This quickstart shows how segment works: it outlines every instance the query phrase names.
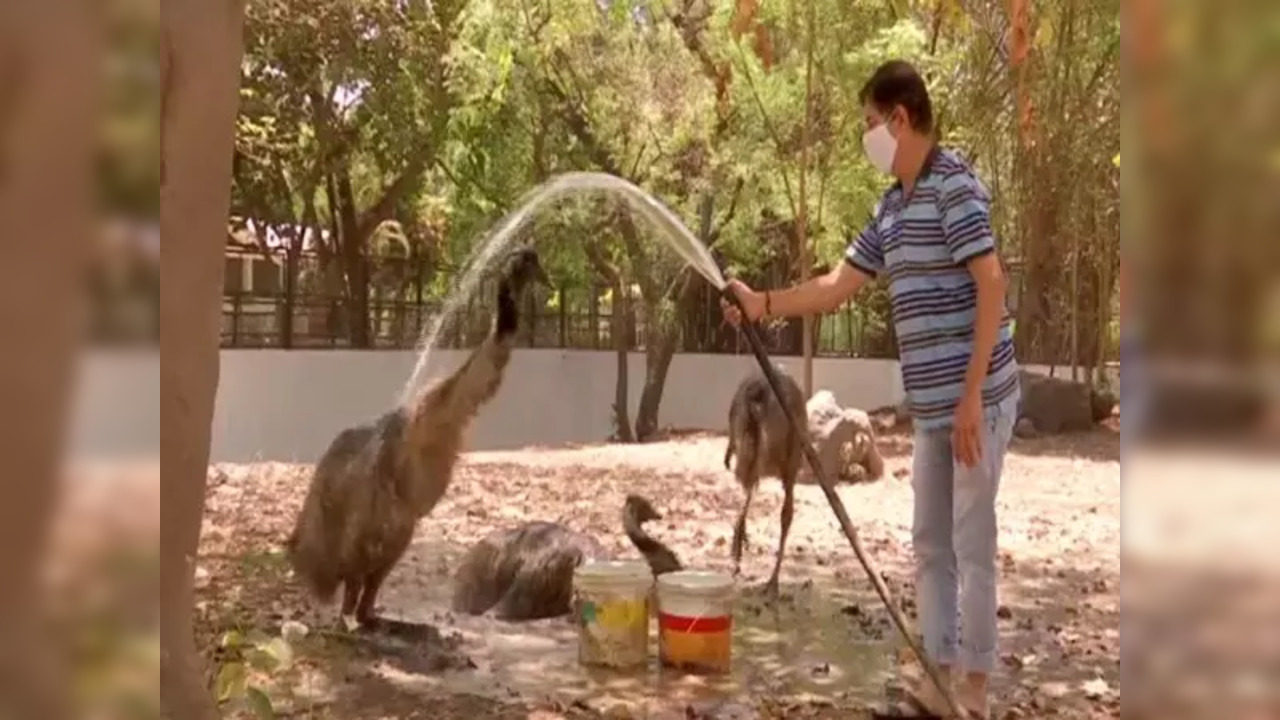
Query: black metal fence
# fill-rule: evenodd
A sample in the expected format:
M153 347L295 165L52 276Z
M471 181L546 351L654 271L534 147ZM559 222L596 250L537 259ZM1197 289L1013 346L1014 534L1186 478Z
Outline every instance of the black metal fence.
M297 297L239 292L226 294L223 301L222 344L225 348L388 349L414 349L444 310L444 302L370 298L367 343L353 343L352 322L360 317L352 312L350 300L340 297ZM614 300L603 287L560 286L553 291L531 294L521 315L520 345L532 348L615 350L616 333L625 333L624 344L630 350L643 350L651 337L650 323L638 298L629 303L630 311L618 328L609 304ZM822 356L857 357L893 357L893 342L884 324L866 320L864 311L851 304L822 318L815 329L815 354ZM742 354L751 352L738 332L723 322L714 290L708 285L695 309L676 319L677 351ZM435 343L440 347L471 347L489 331L493 303L479 298L460 308L441 329ZM802 326L799 320L772 325L764 334L771 354L801 355Z

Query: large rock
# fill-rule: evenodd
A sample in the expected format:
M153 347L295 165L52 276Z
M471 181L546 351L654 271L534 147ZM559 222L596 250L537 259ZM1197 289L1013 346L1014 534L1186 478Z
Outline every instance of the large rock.
M1112 407L1106 394L1096 392L1088 383L1071 381L1065 378L1054 378L1023 370L1020 372L1021 386L1021 398L1018 415L1019 421L1028 420L1034 427L1034 432L1048 434L1089 430L1101 419L1109 415Z
M806 404L810 435L827 477L857 482L882 478L885 464L875 444L875 433L870 416L866 412L851 408L842 408L830 391L823 390L814 394ZM802 471L803 476L811 474L806 463Z

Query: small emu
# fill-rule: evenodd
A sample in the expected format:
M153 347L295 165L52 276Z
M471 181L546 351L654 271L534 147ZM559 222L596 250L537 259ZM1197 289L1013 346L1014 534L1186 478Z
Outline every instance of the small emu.
M574 570L586 560L603 558L607 555L597 540L554 523L530 522L513 529L496 531L480 541L469 550L455 574L455 588L452 605L455 612L478 616L491 611L498 619L510 621L531 620L561 616L570 613ZM662 518L646 498L629 494L621 511L625 533L645 558L655 575L680 570L682 566L672 551L643 530L642 523Z
M497 316L492 332L455 373L423 390L412 402L384 414L372 422L343 430L332 442L316 466L306 498L285 547L294 572L321 602L330 602L341 584L344 588L341 612L343 619L353 614L362 628L398 630L404 623L376 618L374 614L379 588L409 546L417 521L431 512L448 488L468 427L480 408L496 394L509 361L518 324L519 298L532 281L548 282L535 250L523 246L503 259L497 295Z
M806 413L802 391L794 380L782 368L776 367L777 373L784 395L785 405L779 403L763 373L756 371L741 382L734 396L729 413L729 435L724 461L726 469L730 469L730 461L736 454L736 462L733 467L736 478L746 493L744 503L735 526L732 548L735 576L740 570L741 558L746 541L746 524L749 507L762 475L778 477L783 484L784 500L781 512L781 534L774 567L765 589L768 594L777 594L781 564L794 512L794 487L803 457L803 443L808 442L808 430L804 424L795 429L787 419L788 412L802 424Z

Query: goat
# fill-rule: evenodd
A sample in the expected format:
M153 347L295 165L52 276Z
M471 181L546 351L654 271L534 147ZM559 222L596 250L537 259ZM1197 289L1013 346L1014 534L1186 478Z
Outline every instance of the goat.
M737 456L732 469L746 496L734 530L732 553L735 576L740 572L741 558L746 542L746 524L749 507L762 475L778 477L783 484L784 500L781 512L781 533L774 568L765 588L766 593L776 595L783 556L794 512L794 487L803 457L803 443L809 442L807 427L803 424L793 428L787 417L788 412L800 423L805 423L805 404L802 392L794 380L782 368L777 368L777 375L783 390L785 404L780 404L763 373L758 370L740 383L730 406L728 442L724 458L725 469L730 469L730 460Z
M455 589L452 604L454 612L480 616L491 611L498 619L510 621L530 620L562 616L571 611L573 578L576 568L588 559L603 559L607 554L597 540L554 523L531 522L512 529L495 531L468 550L455 574ZM628 537L645 558L655 575L682 569L680 562L669 548L647 534L642 527L643 523L662 518L648 500L637 495L628 495L622 509L622 524Z
M549 284L534 249L523 246L503 259L498 286L496 319L491 333L454 374L425 388L414 399L368 423L343 430L336 436L316 466L309 489L286 545L288 559L295 573L317 599L328 604L343 585L342 619L353 615L361 628L395 628L403 624L374 617L377 596L383 582L407 549L418 520L431 512L448 488L466 433L475 415L498 391L511 355L518 323L519 299L531 281Z

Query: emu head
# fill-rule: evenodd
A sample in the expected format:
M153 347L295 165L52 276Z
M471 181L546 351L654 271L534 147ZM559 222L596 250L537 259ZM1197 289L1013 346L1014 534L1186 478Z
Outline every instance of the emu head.
M647 499L638 495L632 494L627 496L624 506L624 515L634 518L637 524L642 524L649 521L662 519L662 515L657 511Z
M528 286L531 281L536 282L545 286L549 286L550 282L541 264L536 250L529 246L522 246L510 253L505 260L501 269L503 281L507 283L513 292L519 293Z

